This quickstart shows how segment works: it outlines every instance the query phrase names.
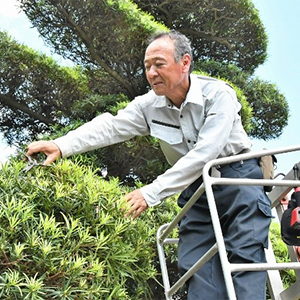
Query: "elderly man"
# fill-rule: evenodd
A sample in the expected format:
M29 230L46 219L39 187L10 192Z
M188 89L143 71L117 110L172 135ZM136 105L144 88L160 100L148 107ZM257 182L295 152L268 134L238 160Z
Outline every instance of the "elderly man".
M171 166L167 171L151 183L126 195L129 206L127 215L137 217L150 206L158 205L163 200L177 193L182 192L178 199L179 206L183 206L202 182L202 171L205 164L212 159L240 154L250 151L251 144L243 128L239 114L241 106L233 89L227 83L211 78L191 74L192 54L189 40L183 35L175 31L155 35L150 41L146 50L144 61L147 79L152 89L146 94L135 98L124 110L120 110L117 116L105 113L64 136L52 141L40 141L29 144L27 155L43 152L48 156L44 164L50 163L60 156L65 157L127 140L138 135L150 135L159 138L162 150ZM265 262L264 248L266 247L271 214L270 202L261 187L239 186L217 186L214 190L221 225L230 262L240 263L255 262ZM185 273L215 242L207 201L204 193L180 223L178 255L180 273ZM211 259L187 282L189 300L228 299L218 254ZM251 300L265 300L266 272L237 272L232 275L238 299ZM219 170L222 177L263 178L256 158L244 161L223 166Z

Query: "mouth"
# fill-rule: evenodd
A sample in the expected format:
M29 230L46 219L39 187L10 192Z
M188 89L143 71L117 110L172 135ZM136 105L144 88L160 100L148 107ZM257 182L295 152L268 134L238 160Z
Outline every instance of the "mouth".
M162 84L162 82L154 82L152 85L152 87L156 87Z

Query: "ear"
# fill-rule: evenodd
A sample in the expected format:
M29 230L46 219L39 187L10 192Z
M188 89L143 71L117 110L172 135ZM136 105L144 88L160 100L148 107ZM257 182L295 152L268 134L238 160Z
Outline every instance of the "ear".
M185 73L189 72L191 63L191 56L188 54L186 54L182 57L181 62L182 60L183 72Z

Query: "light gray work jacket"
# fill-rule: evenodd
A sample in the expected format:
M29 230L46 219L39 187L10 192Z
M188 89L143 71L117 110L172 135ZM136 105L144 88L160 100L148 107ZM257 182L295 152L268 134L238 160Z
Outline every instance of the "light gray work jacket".
M186 98L179 109L165 96L157 96L152 90L146 94L137 97L115 116L105 113L64 136L54 141L60 149L63 157L88 151L124 141L138 135L150 135L159 139L162 150L171 166L165 173L159 176L152 183L141 188L142 193L148 205L153 206L158 204L163 200L181 191L201 176L204 165L209 161L216 158L229 156L238 154L242 151L250 151L251 143L242 126L240 114L241 106L233 89L225 82L211 78L192 74L190 78L190 88Z

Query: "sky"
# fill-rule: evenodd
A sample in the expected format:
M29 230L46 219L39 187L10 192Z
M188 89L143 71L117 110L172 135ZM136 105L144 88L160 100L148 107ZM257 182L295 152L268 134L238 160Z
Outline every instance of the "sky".
M256 70L255 75L262 79L275 84L281 93L285 95L290 107L290 116L287 125L279 138L266 142L252 139L254 151L261 151L264 147L270 150L299 145L300 147L300 137L297 133L297 128L300 129L300 111L298 107L300 103L298 88L300 84L300 61L299 57L300 41L300 36L299 32L300 26L300 0L253 0L254 5L258 10L269 40L267 53L268 57L265 63ZM17 6L17 1L13 0L0 0L0 30L6 30L17 41L39 51L51 56L59 63L66 65L72 65L53 53L44 44L36 29L33 28L24 13L20 12ZM293 168L294 164L300 161L300 151L288 153L277 155L277 168L275 173L287 173ZM4 162L13 150L7 146L0 136L0 162Z

